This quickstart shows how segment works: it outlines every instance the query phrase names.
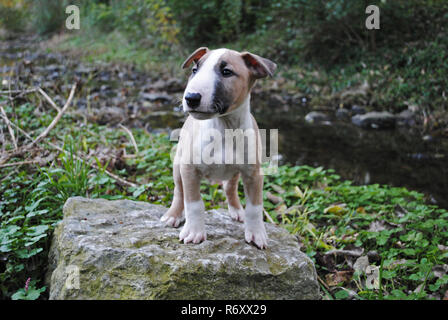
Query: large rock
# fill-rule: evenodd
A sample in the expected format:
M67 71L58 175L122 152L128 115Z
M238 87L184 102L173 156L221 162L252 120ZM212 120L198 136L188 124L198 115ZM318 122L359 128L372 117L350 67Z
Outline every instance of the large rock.
M158 220L167 209L153 204L123 200L116 201L96 200L75 197L68 200L64 206L64 218L56 228L49 256L50 264L47 280L50 290L50 299L315 299L320 298L316 272L312 261L301 251L295 238L282 228L266 223L269 240L267 250L260 250L244 241L243 224L234 221L221 210L207 213L206 224L208 240L200 244L184 244L178 241L179 229L169 228Z

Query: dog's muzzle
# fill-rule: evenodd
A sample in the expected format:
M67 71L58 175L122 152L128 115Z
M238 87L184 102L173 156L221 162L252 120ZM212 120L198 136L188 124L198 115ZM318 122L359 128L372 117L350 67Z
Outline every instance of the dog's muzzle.
M195 109L200 106L201 98L201 94L199 93L192 93L188 92L185 96L185 99L188 107L192 109Z

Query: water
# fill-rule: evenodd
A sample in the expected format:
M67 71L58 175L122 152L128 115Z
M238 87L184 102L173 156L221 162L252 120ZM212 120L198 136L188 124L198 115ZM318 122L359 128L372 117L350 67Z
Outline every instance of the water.
M283 161L299 165L321 166L334 169L343 178L352 180L357 184L367 184L372 183L387 184L399 187L401 186L423 192L428 195L430 201L433 197L440 206L448 208L448 145L446 139L436 138L430 141L425 141L420 134L414 132L408 128L397 128L389 130L368 130L359 128L349 123L336 120L331 121L331 125L317 124L310 124L304 121L304 111L301 105L291 107L291 111L283 112L269 112L274 106L261 107L255 114L261 128L279 128L279 151L283 156Z

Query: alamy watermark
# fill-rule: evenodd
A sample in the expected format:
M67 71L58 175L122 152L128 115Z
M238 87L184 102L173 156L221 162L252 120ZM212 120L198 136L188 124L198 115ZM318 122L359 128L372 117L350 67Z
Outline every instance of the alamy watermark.
M201 129L198 125L191 130L178 129L173 131L170 138L171 141L178 141L180 136L182 142L172 149L171 155L171 159L175 165L183 164L228 165L243 165L268 164L262 167L262 174L267 175L276 174L278 166L278 129L269 129L269 141L267 135L267 129L261 129L257 130L251 129L226 129L222 131L212 128ZM269 155L266 153L269 145Z
M65 24L67 29L72 30L79 30L80 28L80 11L78 6L74 5L68 5L66 8L65 12L69 15L66 19L66 23Z
M365 25L368 30L379 29L380 29L380 10L378 6L374 5L370 5L366 7L365 13L369 15L365 21Z
M74 289L79 290L80 288L80 274L79 267L75 265L68 265L65 270L67 275L65 283L65 288L68 290L72 290Z
M66 19L66 23L65 24L67 29L72 30L80 30L80 11L78 5L67 5L65 12L69 15ZM380 10L378 6L374 5L370 5L365 8L365 13L370 15L365 19L365 25L368 30L380 29Z

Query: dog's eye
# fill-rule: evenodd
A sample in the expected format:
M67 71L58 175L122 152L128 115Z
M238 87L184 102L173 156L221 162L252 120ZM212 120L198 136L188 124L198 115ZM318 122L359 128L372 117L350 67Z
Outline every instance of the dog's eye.
M192 73L195 74L198 70L199 69L195 66L194 68L193 66Z
M233 75L234 74L233 71L232 71L229 69L225 68L221 70L221 74L225 77L229 77Z

